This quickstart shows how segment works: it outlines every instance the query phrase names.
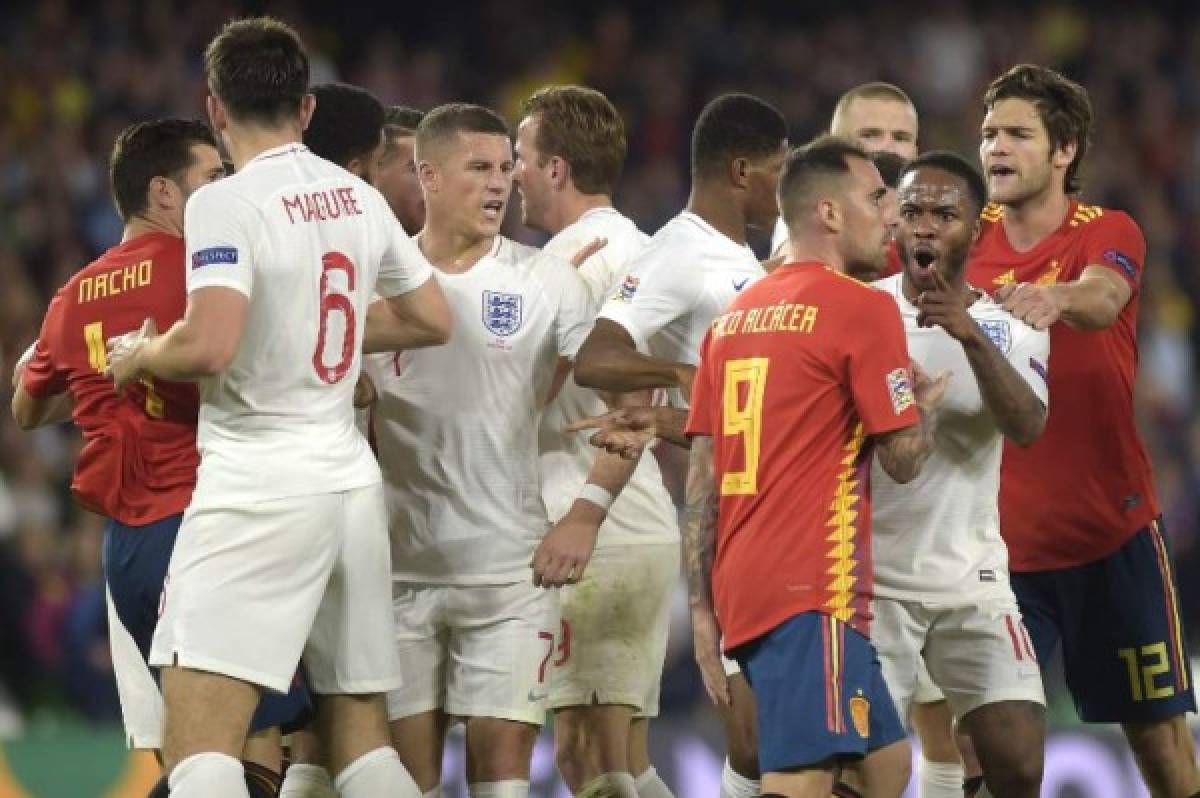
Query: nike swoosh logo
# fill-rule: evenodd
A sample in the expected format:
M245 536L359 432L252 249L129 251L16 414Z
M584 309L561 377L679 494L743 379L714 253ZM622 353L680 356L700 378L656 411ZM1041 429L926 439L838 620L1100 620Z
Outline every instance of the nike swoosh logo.
M732 284L736 292L737 291L741 291L749 281L749 277L743 279L740 283L736 280L732 280Z
M527 700L532 703L538 703L544 701L548 697L548 693L537 694L532 688L527 695Z

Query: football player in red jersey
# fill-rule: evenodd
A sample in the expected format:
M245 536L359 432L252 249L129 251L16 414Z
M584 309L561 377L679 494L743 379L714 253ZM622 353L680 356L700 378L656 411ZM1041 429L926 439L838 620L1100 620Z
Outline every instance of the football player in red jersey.
M162 703L145 663L158 614L159 597L183 512L192 496L199 459L195 444L198 398L195 385L146 379L119 396L103 374L107 364L105 338L137 329L147 317L166 329L183 315L185 306L183 221L184 205L194 190L225 175L212 132L199 121L165 119L131 125L117 137L110 160L111 190L125 225L122 241L73 276L51 301L40 335L16 379L12 409L18 424L26 429L72 418L82 431L85 443L75 470L71 491L82 506L107 517L104 545L104 573L111 604L113 658L130 747L156 749L161 746ZM255 733L244 751L248 789L278 788L280 761L277 732L267 730L309 715L307 693L299 687L286 696L267 696L254 720ZM130 638L137 648L129 658L121 643Z
M696 374L687 431L693 438L689 478L686 562L694 624L700 613L721 630L726 654L736 659L754 692L758 714L758 754L764 797L815 798L829 796L837 768L856 763L867 795L900 796L909 781L909 748L868 637L872 580L869 491L865 470L875 452L885 472L901 483L914 479L932 450L934 417L928 413L939 402L948 377L931 382L918 373L915 387L900 317L889 297L845 275L858 265L882 261L889 238L881 177L862 149L845 139L822 138L790 154L778 189L794 258L739 295L709 327Z
M992 203L983 213L983 230L968 267L972 283L995 294L1014 315L1051 334L1050 411L1044 436L1027 449L1008 446L1004 455L1000 502L1002 531L1010 551L1012 583L1040 660L1044 664L1060 640L1068 685L1084 722L1120 722L1154 798L1183 798L1200 794L1200 776L1184 713L1196 710L1171 557L1163 532L1150 464L1134 423L1133 394L1137 362L1136 321L1146 246L1139 227L1126 213L1080 203L1074 196L1081 188L1079 169L1089 143L1092 110L1085 89L1053 70L1021 64L995 79L987 90L980 151Z

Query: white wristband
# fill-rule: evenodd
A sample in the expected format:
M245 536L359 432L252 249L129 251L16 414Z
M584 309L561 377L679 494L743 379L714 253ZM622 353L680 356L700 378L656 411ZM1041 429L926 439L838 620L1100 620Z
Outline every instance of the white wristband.
M594 504L606 512L611 506L614 500L613 494L603 487L589 482L584 485L579 494L578 498Z

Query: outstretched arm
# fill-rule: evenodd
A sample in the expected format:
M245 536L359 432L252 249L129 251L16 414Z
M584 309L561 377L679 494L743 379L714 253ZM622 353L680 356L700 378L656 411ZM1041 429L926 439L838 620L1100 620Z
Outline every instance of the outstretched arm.
M1039 330L1045 330L1060 319L1073 327L1083 330L1102 330L1112 325L1132 296L1132 286L1114 271L1103 266L1087 266L1077 280L1065 283L1045 286L1027 283L1002 286L994 296L1009 312Z
M249 311L249 298L237 289L221 286L207 286L191 291L184 316L165 333L159 335L152 319L147 319L140 330L109 340L108 375L120 390L134 380L149 376L175 381L197 380L224 371L234 359L241 341Z
M693 367L639 353L633 339L623 326L608 319L600 318L580 349L575 361L575 378L580 385L598 390L624 392L663 387L680 387L687 393L690 389Z

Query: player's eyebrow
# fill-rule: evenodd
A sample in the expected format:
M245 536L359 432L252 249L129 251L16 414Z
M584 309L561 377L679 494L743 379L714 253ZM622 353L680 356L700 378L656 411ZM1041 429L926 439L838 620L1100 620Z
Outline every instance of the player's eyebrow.
M865 127L859 129L858 134L859 136L866 137L879 136L884 134L883 128L877 127Z

